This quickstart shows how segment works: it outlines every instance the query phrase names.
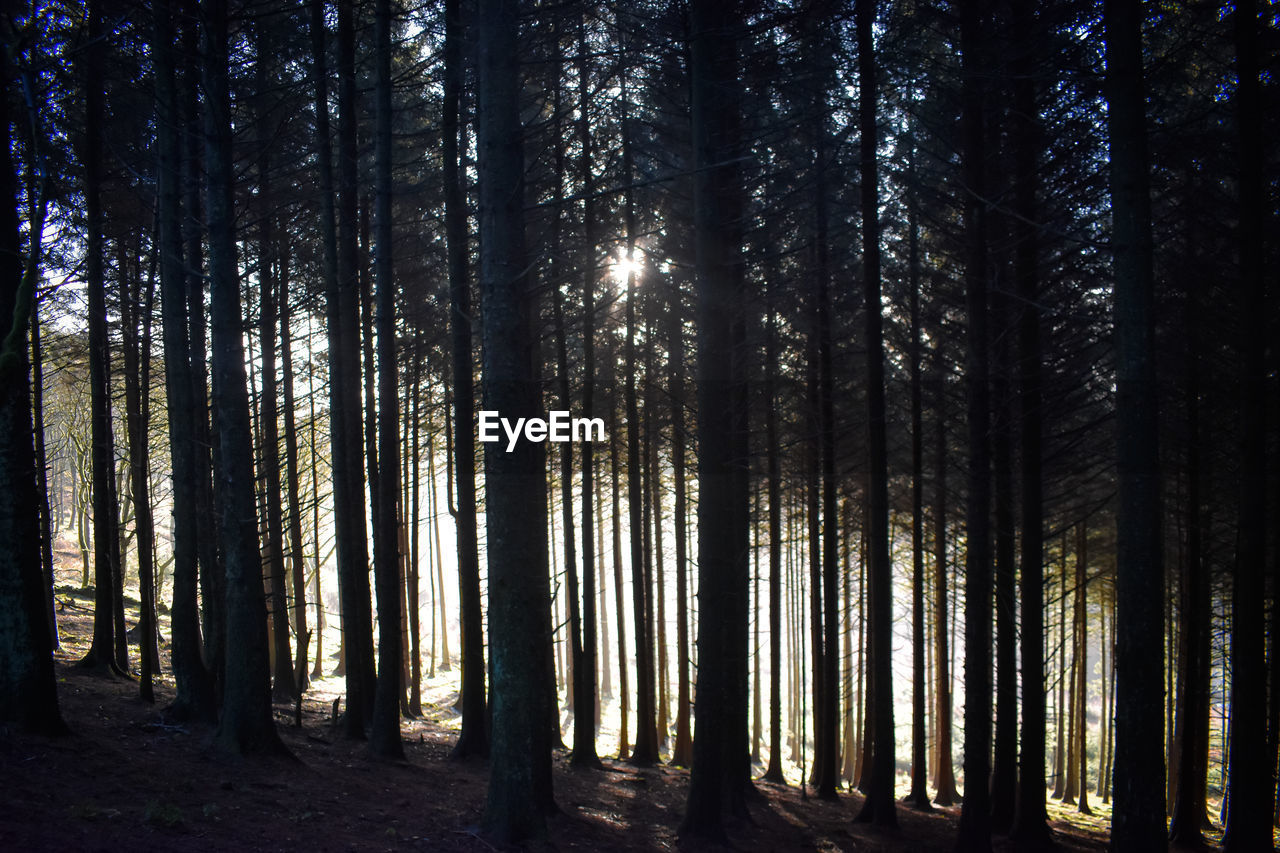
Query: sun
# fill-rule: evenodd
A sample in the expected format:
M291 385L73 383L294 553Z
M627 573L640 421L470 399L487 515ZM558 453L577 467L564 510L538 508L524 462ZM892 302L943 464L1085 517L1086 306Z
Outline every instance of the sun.
M632 275L639 275L643 268L643 264L638 253L634 250L630 253L624 248L619 248L615 262L610 265L610 273L617 286L625 286Z

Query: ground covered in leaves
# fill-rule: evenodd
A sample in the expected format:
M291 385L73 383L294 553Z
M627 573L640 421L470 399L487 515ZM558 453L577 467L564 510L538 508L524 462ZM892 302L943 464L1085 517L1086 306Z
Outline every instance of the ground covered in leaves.
M498 846L478 832L488 772L484 761L451 762L448 756L455 733L431 721L405 721L407 764L389 764L368 759L363 744L342 739L331 723L328 702L305 702L302 728L294 725L292 708L277 708L279 732L298 761L229 759L210 747L211 729L167 724L162 710L171 688L162 684L155 707L136 699L136 684L88 674L61 660L58 673L63 712L74 733L60 738L0 735L0 850L490 850ZM542 849L628 851L703 848L677 838L688 778L686 771L666 767L640 768L607 760L603 771L571 770L562 752L556 762L556 798L562 813L552 819ZM862 797L852 793L833 803L803 797L797 788L762 784L751 808L752 820L729 827L733 845L739 849L787 851L945 850L951 848L959 808L923 814L902 806L898 830L876 830L853 822ZM1104 837L1098 830L1058 823L1059 836L1066 850L1101 850Z
M327 678L307 695L299 728L292 707L277 706L277 727L296 761L231 759L211 747L212 729L170 723L163 712L174 691L171 680L160 678L154 706L137 699L137 682L91 674L74 666L88 645L91 620L87 594L63 586L59 591L62 644L57 663L60 703L72 734L57 739L0 732L0 850L244 850L371 851L382 850L490 850L503 848L479 830L489 769L483 760L453 762L448 757L457 728L449 694L433 693L423 719L403 721L407 763L391 764L369 759L364 744L343 739L333 723L332 698L342 682ZM566 752L557 751L555 785L560 814L550 819L548 837L532 849L600 851L703 850L709 847L677 837L687 789L687 771L663 766L642 768L606 759L603 771L570 770ZM854 823L862 796L844 793L836 803L805 797L797 787L759 783L749 820L731 823L728 834L735 849L782 851L932 851L952 849L960 807L924 813L900 805L898 829L885 830ZM1084 822L1054 805L1051 812L1060 850L1104 850L1107 829L1104 814ZM996 850L1009 846L997 838Z

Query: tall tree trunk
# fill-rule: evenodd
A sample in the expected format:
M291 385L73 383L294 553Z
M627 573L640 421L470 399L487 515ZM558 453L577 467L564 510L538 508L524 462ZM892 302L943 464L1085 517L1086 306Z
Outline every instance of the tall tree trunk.
M316 434L315 391L314 383L315 375L314 366L309 365L308 374L308 438L310 454L312 513L312 530L314 538L314 597L316 612L316 650L315 661L309 677L314 680L323 676L324 646L323 640L326 624L324 599L322 594L321 573L322 556L320 514L320 494L318 484L318 456ZM313 340L310 319L308 315L308 347Z
M368 566L361 446L359 339L356 272L354 27L349 6L339 3L339 105L340 217L336 216L329 139L328 80L323 0L313 0L311 19L314 75L316 80L317 156L322 202L323 271L326 283L330 373L330 437L342 637L340 667L346 676L346 711L343 728L348 737L363 738L374 697L374 683Z
M695 699L694 757L682 834L723 841L725 812L744 814L749 765L746 686L749 573L747 562L747 526L739 507L747 501L747 482L741 466L745 422L743 357L740 313L744 287L741 247L742 186L737 154L740 143L739 20L736 4L695 0L690 7L690 86L692 103L694 234L697 282L697 386L699 577L698 687Z
M867 382L868 457L868 555L873 658L874 705L872 709L873 765L867 799L857 819L882 826L897 825L894 790L895 750L892 675L892 573L889 553L887 443L883 334L882 324L879 203L877 158L877 82L872 30L875 19L875 0L859 0L854 11L858 45L860 161L865 330Z
M1044 610L1041 361L1037 219L1039 117L1034 71L1038 65L1032 35L1035 19L1032 4L1014 4L1012 12L1014 43L1019 46L1014 60L1013 109L1010 120L1014 144L1014 274L1020 306L1018 322L1018 402L1021 500L1020 611L1021 716L1018 791L1012 836L1029 849L1049 843L1045 798L1045 738L1046 730Z
M153 56L157 110L157 186L162 326L168 409L167 417L172 476L175 484L198 484L208 476L199 467L197 449L197 422L204 410L197 404L188 332L188 305L182 234L182 209L178 184L181 155L178 134L179 113L173 63L174 35L170 0L160 0L153 8L154 30ZM198 488L174 487L172 500L173 578L171 618L172 664L177 694L167 713L179 721L191 718L212 721L215 709L213 679L202 654L198 599Z
M359 386L363 401L363 418L364 458L361 471L368 489L370 530L378 530L381 494L378 459L378 374L377 355L375 351L374 285L371 267L371 239L370 202L367 191L362 187L358 194L358 226L356 275L359 318L359 360L362 365ZM360 171L358 164L355 170L358 179Z
M1058 688L1055 706L1055 720L1056 738L1054 758L1054 787L1052 797L1060 799L1065 796L1068 761L1065 756L1067 746L1070 742L1066 733L1068 720L1066 695L1067 685L1071 682L1067 671L1066 604L1066 557L1067 553L1066 534L1064 529L1060 540L1058 581L1059 585L1058 596L1059 607L1057 668L1058 676L1057 680Z
M286 479L285 486L288 520L288 536L294 619L294 631L297 647L295 659L294 680L295 689L300 694L308 688L308 654L311 637L306 614L306 586L299 479L298 443L292 345L291 312L289 286L289 252L282 247L279 274L279 313L282 373L282 404L284 416Z
M635 625L637 700L636 737L630 761L643 766L656 762L659 758L656 721L655 675L653 652L652 622L649 614L652 591L646 582L643 542L644 521L643 474L640 446L640 424L636 387L637 362L635 350L636 304L640 297L637 287L635 267L630 266L626 286L625 402L627 427L627 469L633 611ZM622 74L621 125L624 180L624 199L627 259L634 262L637 229L631 180L633 175L627 80ZM618 29L621 36L623 28L619 17Z
M819 317L824 309L815 293L807 298L807 321L805 370L804 411L806 439L802 451L806 533L805 548L808 567L809 641L812 687L811 705L813 716L811 732L813 741L814 759L809 765L810 774L803 782L816 785L820 764L824 763L826 729L822 719L825 708L823 606L820 476L821 466L821 402L818 333Z
M201 7L207 23L203 66L208 187L209 267L214 401L219 439L219 481L222 510L218 525L226 561L226 673L216 742L229 753L287 753L277 734L272 715L266 643L266 614L261 585L261 557L258 547L252 463L252 437L242 334L243 319L237 266L232 187L234 170L228 77L228 9L226 0L205 0Z
M375 7L375 97L376 276L378 419L378 478L371 478L371 488L378 488L373 544L379 633L377 682L369 744L371 753L381 758L404 759L399 722L402 691L403 650L401 633L402 583L400 565L398 496L400 488L399 429L399 378L396 335L396 294L393 262L392 181L391 13L390 0L377 0Z
M409 696L406 715L417 718L422 716L421 691L420 560L420 521L421 515L420 492L420 432L422 419L421 404L421 377L424 347L420 330L415 322L413 332L413 362L410 394L411 416L407 427L410 433L405 464L411 470L410 479L406 485L408 509L405 522L408 540L406 574L408 630L410 636L409 661ZM427 453L434 459L434 437L428 430ZM428 565L428 576L434 579Z
M830 271L828 237L827 159L826 128L820 125L816 131L817 180L815 249L817 257L819 409L818 413L821 457L822 517L822 692L816 697L822 707L819 716L821 749L817 754L817 795L824 799L835 799L837 786L839 699L838 580L840 546L838 529L834 391L832 344L832 315L835 309L830 293ZM825 97L819 103L822 113L826 112ZM874 114L874 98L870 107Z
M258 217L259 344L261 349L261 377L262 389L258 419L261 442L260 474L264 491L265 529L262 541L268 593L269 634L272 664L272 697L277 701L292 702L298 694L294 679L290 644L284 556L279 443L278 388L276 373L276 254L270 149L274 134L271 117L278 105L268 102L276 84L267 65L274 61L275 43L270 37L271 27L263 26L255 28L255 82L258 185L257 189Z
M551 633L548 594L545 455L542 444L523 440L509 453L490 444L485 451L493 702L492 715L493 757L484 823L503 842L514 842L544 833L544 813L554 810L545 682ZM480 177L480 268L485 406L508 417L537 416L540 412L536 346L532 326L537 313L526 265L524 245L523 132L519 115L519 63L516 0L483 0L479 7L479 98L486 107L477 114L478 170Z
M606 359L608 366L609 386L611 390L608 412L609 422L609 443L611 486L611 515L612 557L614 577L615 609L618 624L617 629L620 694L620 727L618 759L627 760L630 752L628 733L630 706L629 679L626 638L626 618L624 606L621 534L619 456L617 434L616 375L615 356L611 348Z
M1208 771L1211 652L1211 589L1205 564L1201 484L1205 478L1201 458L1200 397L1200 363L1202 342L1199 317L1203 309L1194 286L1187 288L1185 314L1187 330L1184 388L1186 419L1186 546L1180 591L1179 672L1176 722L1178 750L1174 804L1169 833L1171 843L1197 847L1203 843L1203 829L1208 821L1206 797Z
M151 320L154 297L154 269L149 277L145 296L142 291L142 271L138 268L127 273L122 252L120 269L122 334L125 376L126 424L129 447L130 484L133 506L139 581L139 620L138 625L140 666L139 695L143 701L154 704L154 679L159 670L159 655L153 551L155 534L149 484L149 408Z
M1078 811L1083 814L1092 814L1088 801L1088 763L1087 759L1088 705L1087 697L1088 667L1087 623L1088 619L1087 585L1088 581L1088 535L1087 524L1080 523L1077 540L1076 581L1076 600L1078 635L1076 696L1078 705L1077 716L1077 742L1079 794Z
M988 363L987 231L984 110L987 98L983 75L988 74L982 31L987 22L986 4L977 1L963 5L960 15L960 39L962 55L962 133L961 153L964 187L966 316L968 329L965 367L969 450L966 505L965 613L964 798L956 850L977 851L991 850L991 812L988 786L991 763L991 640L992 592L990 532L991 501L989 368Z
M90 373L94 562L94 613L92 643L80 665L101 668L125 677L129 666L118 650L123 637L117 637L116 613L122 572L119 549L119 511L115 490L115 459L112 426L110 375L110 342L108 337L105 292L102 197L103 124L104 120L104 55L107 43L102 32L102 3L96 0L88 8L88 38L85 73L85 144L84 148L86 239L85 261Z
M1223 846L1226 852L1273 849L1272 819L1275 788L1275 751L1257 748L1267 740L1264 586L1268 524L1267 517L1267 314L1266 283L1268 207L1262 93L1259 77L1261 56L1257 0L1243 0L1235 5L1234 26L1238 86L1235 97L1239 179L1240 325L1242 332L1243 376L1240 389L1240 416L1241 424L1238 541L1232 589L1230 765L1228 782L1231 800Z
M38 307L40 300L33 292L30 322L31 403L35 445L36 482L38 498L42 583L50 642L55 650L60 648L54 601L53 538L57 524L51 508L44 420L43 393L44 389L43 366L43 355ZM37 209L30 221L38 224L44 219L44 213ZM31 203L37 207L45 203L42 198Z
M952 705L948 604L947 524L947 482L948 448L946 422L946 372L940 363L935 368L936 377L935 416L935 472L933 513L935 662L936 686L935 690L938 762L934 783L936 791L934 801L939 806L950 806L959 801L955 780L952 753ZM941 362L943 357L935 350L936 361Z
M457 539L462 661L462 728L452 753L454 758L487 754L484 644L476 518L472 328L473 315L468 277L467 211L459 163L459 103L464 75L461 0L445 0L445 72L442 153L450 306L451 359L453 382L453 461L457 490L457 503L454 517Z
M1062 805L1077 805L1076 797L1079 781L1077 774L1078 762L1078 732L1079 718L1078 673L1081 666L1079 655L1079 630L1078 591L1073 584L1070 632L1068 636L1065 621L1063 628L1064 660L1067 653L1065 650L1069 642L1071 663L1069 670L1064 667L1063 678L1067 685L1065 712L1067 716L1065 750L1065 779L1062 800ZM1065 602L1068 586L1065 556L1063 562L1063 594ZM1064 545L1066 535L1064 531Z
M574 517L573 490L573 456L571 444L565 443L559 449L562 524L567 592L570 668L570 705L574 712L573 757L574 766L591 766L598 764L594 743L595 726L594 703L591 693L594 687L594 667L588 669L584 656L579 582ZM563 300L559 287L558 262L553 259L550 286L552 294L557 366L557 380L561 406L566 411L572 410ZM553 227L553 258L558 256L560 213L557 205ZM560 194L559 186L563 176L563 152L558 150L555 155L557 163L556 194ZM559 114L560 87L558 81L554 84L557 106L553 112ZM584 540L590 539L590 531L584 530Z
M18 177L11 154L9 99L0 97L0 316L5 333L0 349L0 539L6 546L0 549L0 723L43 734L58 734L67 731L59 710L41 566L35 461L26 332L30 323L40 259L39 247L45 208L43 190L31 228L25 267L22 258L18 216ZM0 89L10 93L13 73L9 51L0 51ZM6 27L10 24L8 11L0 14Z
M914 146L908 156L909 184L907 188L909 305L910 329L909 351L912 473L912 737L911 789L906 800L926 812L932 808L927 789L926 679L925 652L926 641L924 592L925 586L923 480L923 417L921 363L920 268L915 159Z
M996 673L995 698L996 712L990 792L992 831L1007 834L1013 822L1016 804L1018 763L1018 715L1016 547L1013 474L1013 422L1011 376L1013 369L1013 304L1010 294L998 291L994 300L994 312L998 325L994 335L996 367L992 379L992 394L995 414L991 441L992 449L994 496L995 617L996 629L995 667ZM1002 267L996 274L1005 280L1008 271Z
M658 446L661 436L656 395L657 381L656 370L653 364L655 345L646 346L645 385L645 411L652 414L646 418L645 465L650 496L647 505L650 509L652 526L645 529L652 531L653 543L649 589L654 594L649 603L656 644L657 697L656 724L660 748L669 743L670 722L669 718L670 706L669 669L666 617L665 566L663 537L663 506ZM657 300L652 295L647 304L646 339L653 342L657 336Z
M1099 763L1097 781L1095 792L1105 805L1110 799L1106 794L1106 774L1105 769L1109 760L1109 729L1110 711L1108 693L1107 616L1106 602L1099 594L1099 624L1100 628L1099 647L1101 713L1099 733Z
M1155 373L1152 244L1141 34L1143 7L1137 0L1107 0L1104 9L1114 272L1114 304L1118 483L1116 570L1118 625L1116 640L1117 705L1116 712L1115 797L1112 821L1112 845L1118 850L1153 850L1166 848L1163 724L1163 577L1157 390Z
M781 598L782 576L781 469L777 407L777 378L779 374L777 312L774 276L766 276L767 327L765 333L765 363L764 367L766 436L767 496L768 501L769 585L770 749L769 765L763 778L769 782L786 784L782 766L782 695L781 686L783 662L781 652L782 630L782 605Z

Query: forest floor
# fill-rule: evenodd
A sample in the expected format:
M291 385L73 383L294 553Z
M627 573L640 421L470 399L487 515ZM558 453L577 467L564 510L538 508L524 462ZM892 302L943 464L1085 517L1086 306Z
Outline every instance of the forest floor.
M293 706L276 706L277 729L297 761L229 759L212 748L212 729L168 723L163 710L174 694L168 674L157 681L155 705L140 701L136 681L98 676L75 667L91 636L91 594L66 585L59 587L61 648L56 664L61 710L73 734L53 739L0 732L0 850L174 851L203 850L502 850L478 830L487 786L487 764L480 760L451 762L448 755L457 731L450 697L434 693L423 718L402 723L408 762L392 764L369 759L364 744L344 739L332 723L332 700L341 681L321 680L302 703L302 727L295 725ZM601 771L572 770L562 749L555 758L555 796L561 812L549 820L548 838L531 849L635 851L711 849L676 837L687 791L688 771L664 766L641 768L607 759ZM897 830L878 829L853 822L863 797L845 792L834 803L804 796L798 787L758 783L749 821L734 821L728 832L734 849L781 851L936 851L953 849L960 807L923 812L899 804ZM1061 851L1105 850L1108 811L1087 820L1051 802L1051 821ZM1010 849L998 837L995 850Z

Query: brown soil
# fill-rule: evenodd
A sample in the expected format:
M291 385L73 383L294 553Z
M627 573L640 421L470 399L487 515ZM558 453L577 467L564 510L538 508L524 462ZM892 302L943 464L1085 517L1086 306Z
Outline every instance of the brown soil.
M210 748L211 730L166 724L160 709L171 689L162 685L156 707L136 699L136 684L89 675L60 660L58 670L63 713L75 733L63 738L0 736L0 850L490 850L497 847L478 832L486 787L488 765L478 760L456 763L447 758L454 734L431 723L405 721L407 764L393 765L369 760L362 744L341 739L329 721L331 709L316 701L305 704L302 729L293 726L291 709L277 708L279 732L300 763L228 759ZM563 754L556 756L556 798L562 812L551 820L545 849L633 851L704 848L676 839L688 779L686 771L663 767L641 769L610 760L603 771L570 770ZM852 822L862 798L854 793L832 803L803 797L796 788L760 784L751 819L729 827L734 848L781 851L950 850L959 808L924 814L900 806L898 830L877 830ZM1103 850L1103 836L1059 823L1063 850Z
M369 759L364 744L343 739L332 724L332 695L317 689L303 705L303 727L294 726L293 707L277 706L277 726L297 762L231 759L212 749L210 728L169 724L162 711L174 691L171 680L159 679L155 706L138 700L136 682L93 675L74 666L87 646L91 623L86 593L62 587L59 623L64 645L56 661L61 708L73 734L55 739L0 732L0 851L59 850L308 850L501 850L478 830L488 781L485 761L453 762L447 757L456 733L444 722L453 713L445 702L424 709L428 719L403 721L407 764L388 764ZM687 771L667 767L641 768L607 760L603 771L570 770L565 753L556 755L556 800L562 812L550 820L548 838L533 849L631 851L712 849L677 838L688 778ZM900 805L898 829L884 830L853 823L862 796L847 793L834 803L804 797L797 788L759 783L748 821L734 821L728 831L734 849L794 851L952 850L960 807L924 814ZM1060 850L1104 850L1106 822L1082 824L1051 806ZM999 838L995 849L1010 849Z

